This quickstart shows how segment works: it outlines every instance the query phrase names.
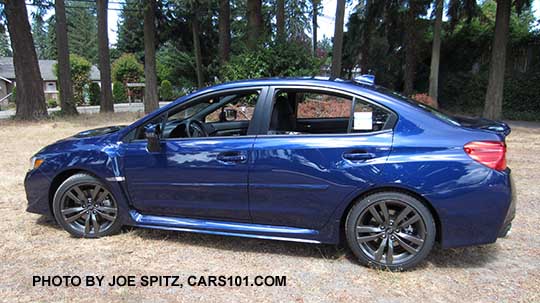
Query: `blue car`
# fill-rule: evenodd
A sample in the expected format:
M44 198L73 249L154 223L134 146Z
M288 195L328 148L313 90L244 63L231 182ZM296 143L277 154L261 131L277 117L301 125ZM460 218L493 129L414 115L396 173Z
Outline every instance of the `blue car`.
M401 270L415 266L427 256L436 241L444 248L492 243L509 232L515 211L514 190L510 170L506 165L505 137L511 132L507 124L490 120L452 117L380 87L364 79L357 81L303 78L299 79L265 79L233 82L209 87L183 97L127 126L113 126L85 131L45 147L33 157L25 181L29 212L52 216L67 231L75 237L97 238L117 233L123 225L168 230L313 243L346 243L361 263L372 267Z

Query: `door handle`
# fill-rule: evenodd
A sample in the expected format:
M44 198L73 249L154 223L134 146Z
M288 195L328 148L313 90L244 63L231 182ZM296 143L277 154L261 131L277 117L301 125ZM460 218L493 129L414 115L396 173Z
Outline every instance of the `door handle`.
M224 162L231 163L238 163L245 162L247 158L246 155L240 152L222 152L224 153L219 153L217 156L217 160Z
M351 152L347 152L343 153L343 158L352 161L364 161L370 159L375 158L375 154L363 151L353 151Z

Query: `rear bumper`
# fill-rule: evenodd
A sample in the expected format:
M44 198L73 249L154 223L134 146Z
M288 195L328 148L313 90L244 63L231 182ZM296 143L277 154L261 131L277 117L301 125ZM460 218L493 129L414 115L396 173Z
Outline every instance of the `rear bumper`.
M509 207L503 224L502 227L499 232L498 237L504 237L508 235L510 231L512 224L513 219L514 221L516 210L516 198L517 200L516 194L515 185L511 174L509 174L510 189L512 194L511 195L511 199Z

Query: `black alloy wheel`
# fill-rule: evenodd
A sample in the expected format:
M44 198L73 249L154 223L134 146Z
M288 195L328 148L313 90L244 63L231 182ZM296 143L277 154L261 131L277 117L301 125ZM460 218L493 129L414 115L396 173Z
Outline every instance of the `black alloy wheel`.
M68 232L77 237L95 238L115 233L120 229L121 225L119 218L120 210L118 203L112 194L103 183L94 177L86 174L76 174L64 181L55 194L53 204L53 209L56 220Z
M397 192L382 192L368 196L357 202L349 212L346 223L346 235L349 246L361 263L377 268L395 270L403 270L413 267L425 258L434 244L436 230L433 218L428 209L418 200L408 195Z

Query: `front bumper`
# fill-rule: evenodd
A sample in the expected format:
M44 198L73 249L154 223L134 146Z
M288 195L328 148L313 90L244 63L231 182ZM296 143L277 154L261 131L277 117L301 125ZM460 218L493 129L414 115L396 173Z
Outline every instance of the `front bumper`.
M26 175L24 182L25 190L28 203L26 211L32 213L40 214L48 216L52 216L52 213L50 209L49 198L49 190L51 183L51 181L48 176L41 172L40 173L39 169L35 171L29 171Z

